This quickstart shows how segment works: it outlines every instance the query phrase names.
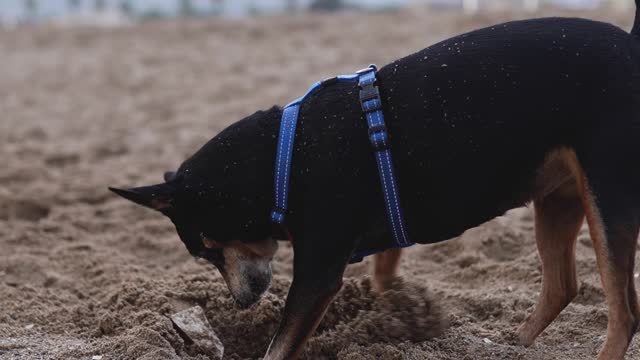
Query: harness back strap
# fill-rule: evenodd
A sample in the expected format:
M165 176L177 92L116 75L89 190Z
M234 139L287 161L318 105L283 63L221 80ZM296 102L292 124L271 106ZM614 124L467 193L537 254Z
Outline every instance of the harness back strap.
M382 103L377 85L376 84L375 67L371 67L360 72L359 80L361 107L365 113L368 125L369 139L374 149L388 218L394 239L398 245L403 247L410 244L407 234L405 222L400 203L400 197L393 165L389 141L389 137L385 123L382 108Z

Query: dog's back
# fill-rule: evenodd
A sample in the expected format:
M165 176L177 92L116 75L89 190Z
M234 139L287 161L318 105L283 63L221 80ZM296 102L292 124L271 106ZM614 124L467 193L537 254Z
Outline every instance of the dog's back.
M550 152L564 146L574 149L580 157L596 156L590 153L598 148L619 150L606 156L608 166L628 158L638 158L635 143L640 137L640 81L637 65L640 60L640 39L610 24L581 19L548 18L512 22L478 30L449 39L385 66L379 71L379 81L401 190L412 195L403 198L408 225L412 232L411 237L420 242L431 242L445 240L532 199L539 185L534 179ZM322 141L334 141L330 148L345 149L344 157L331 162L344 164L345 169L362 168L363 178L375 178L375 165L370 155L363 123L340 121L330 127L342 136L328 136ZM327 133L327 119L360 117L356 97L342 96L348 89L340 85L309 101L308 108L314 110L311 121L303 122L301 140L307 134ZM366 208L376 210L377 223L384 227L384 212L381 204L374 203ZM623 167L640 184L640 173L626 163L615 167ZM380 191L374 186L363 191L363 181L353 181L363 193ZM300 166L308 167L312 159L303 159ZM358 163L361 158L371 159L367 164ZM614 133L607 136L602 128ZM421 226L426 220L430 226Z
M445 239L533 199L536 215L536 238L543 269L543 290L535 310L518 331L519 341L528 346L578 293L574 253L577 234L584 220L588 223L609 308L608 335L599 359L621 359L640 322L640 315L633 275L640 216L640 168L635 163L640 157L640 82L638 67L640 60L640 40L636 33L629 34L611 25L576 19L539 19L504 24L463 35L443 42L395 63L382 70L387 97L387 105L408 104L390 111L398 120L392 124L395 152L411 154L411 160L397 162L403 188L421 195L406 199L410 227L420 221L428 221L414 236L435 240Z
M429 215L444 226L441 233L434 232L435 237L446 239L469 227L490 219L513 207L519 206L531 198L534 184L527 181L542 164L547 153L560 146L572 146L581 154L597 144L609 149L614 141L620 147L621 135L629 136L617 156L632 155L635 141L640 135L631 133L640 120L637 104L638 74L636 67L639 41L612 25L577 19L540 19L504 24L467 34L436 45L383 69L385 85L394 89L393 93L387 93L389 107L395 102L409 105L390 111L398 121L389 125L393 132L397 151L410 153L412 159L426 158L429 162L403 161L397 164L406 188L424 189L424 196L406 200L422 211L432 210ZM602 138L601 127L618 127L614 138ZM459 227L450 225L452 217L460 220ZM402 69L404 61L409 63L404 74ZM407 211L409 216L425 212ZM496 212L487 212L488 207Z

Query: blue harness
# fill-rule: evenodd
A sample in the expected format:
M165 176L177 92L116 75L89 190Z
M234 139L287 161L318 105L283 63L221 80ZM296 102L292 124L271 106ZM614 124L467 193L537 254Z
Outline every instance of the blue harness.
M389 225L395 242L388 248L401 248L413 245L408 236L400 201L399 193L391 156L389 138L382 110L382 103L376 81L376 73L377 69L374 64L351 75L340 75L336 77L315 83L303 96L290 103L284 108L280 126L275 169L275 207L271 214L271 220L277 224L283 224L287 210L290 172L296 126L301 105L305 100L324 85L336 82L350 82L357 81L360 91L359 96L362 109L366 116L368 127L369 139L375 152ZM359 252L352 256L351 262L361 261L364 256L370 255L382 250L367 249Z

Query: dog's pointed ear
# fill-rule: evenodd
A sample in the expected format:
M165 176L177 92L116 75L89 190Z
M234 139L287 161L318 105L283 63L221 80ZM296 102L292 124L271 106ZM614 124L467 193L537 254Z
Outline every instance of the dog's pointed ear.
M160 210L164 210L172 207L175 189L171 185L164 183L166 184L161 184L141 187L124 189L109 187L109 190L124 198L143 206L160 211Z

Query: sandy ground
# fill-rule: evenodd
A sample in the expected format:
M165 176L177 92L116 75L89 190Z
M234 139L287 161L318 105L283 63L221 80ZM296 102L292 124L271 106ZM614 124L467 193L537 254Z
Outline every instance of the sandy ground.
M237 309L219 275L212 267L189 257L168 219L119 199L106 191L107 185L138 185L160 181L162 172L172 168L228 124L256 110L297 98L313 81L338 73L348 73L372 62L382 64L460 32L488 24L528 16L524 14L481 15L471 18L418 11L392 14L324 16L224 21L205 20L186 23L157 23L117 29L35 29L0 33L0 249L0 359L89 359L98 354L104 359L204 359L208 356L183 343L166 316L193 305L200 305L226 347L226 359L255 358L262 355L278 322L291 275L291 249L282 245L274 265L274 285L262 301L246 311ZM513 331L533 307L540 285L540 267L534 242L531 210L517 209L450 242L411 248L402 262L404 285L398 291L379 296L371 292L368 275L369 260L349 267L345 286L305 351L305 358L376 359L592 359L603 342L606 328L606 309L589 236L584 228L577 243L578 271L582 286L578 296L530 349L513 344ZM616 15L582 14L616 23L628 30L633 13ZM428 339L438 333L438 314L442 313L448 326L442 335ZM640 357L640 345L636 339L629 348L628 359Z

